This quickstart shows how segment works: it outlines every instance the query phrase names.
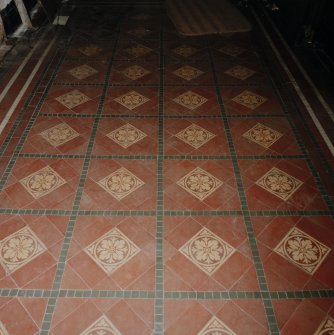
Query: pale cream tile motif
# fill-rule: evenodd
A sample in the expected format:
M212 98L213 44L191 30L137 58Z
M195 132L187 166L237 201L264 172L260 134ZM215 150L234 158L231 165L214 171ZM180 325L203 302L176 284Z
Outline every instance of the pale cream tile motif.
M283 200L288 200L299 188L304 183L294 177L279 169L274 167L258 180L256 184L270 193L278 197Z
M99 72L87 64L85 64L74 68L68 71L71 75L79 80L82 80L87 78Z
M131 55L135 57L140 57L152 51L152 49L140 44L137 44L133 46L128 48L124 49L124 51Z
M135 191L139 188L144 185L144 182L137 177L132 173L123 167L122 167L106 177L99 181L98 183L102 188L116 199L120 200L124 198Z
M130 79L132 80L136 80L141 78L150 73L151 72L142 67L137 65L133 65L123 70L122 73L124 75Z
M244 91L232 99L233 101L253 110L255 109L268 100L264 97L253 92L246 90Z
M309 274L314 274L331 250L331 249L326 246L311 236L297 228L292 228L279 244L278 244L274 250L276 253L280 255L293 264L297 266Z
M7 274L13 273L20 268L27 264L48 249L45 246L36 235L30 228L26 226L10 235L0 241L0 262L2 266L5 270Z
M214 316L208 322L203 328L197 335L237 335L231 329L224 324L221 320Z
M223 185L223 182L218 179L206 171L198 167L197 167L179 180L179 181L176 183L186 191L198 199L202 201L214 192L221 186Z
M95 45L91 44L92 45L89 45L79 48L79 51L83 54L90 57L99 54L103 49Z
M146 36L150 34L152 32L148 29L143 27L138 27L133 29L132 29L128 31L128 33L136 37L141 38Z
M66 183L66 181L54 170L49 166L43 168L20 180L20 183L29 193L32 196L36 199L38 199L52 192Z
M132 110L137 107L138 107L143 104L150 100L151 99L149 99L135 91L131 91L114 99L115 101L119 103L125 107L130 110Z
M9 335L9 334L6 329L3 323L0 321L0 335Z
M222 264L226 262L229 257L235 252L235 249L222 239L218 236L206 228L203 228L182 246L179 250L182 254L186 257L195 265L207 274L212 275Z
M93 260L99 267L109 275L122 266L140 252L140 248L119 230L116 228L114 228L99 238L83 250L93 259Z
M193 110L199 107L209 100L198 94L191 91L188 91L173 99L173 101L179 104L188 109Z
M39 134L40 135L48 142L53 146L56 147L66 143L71 140L81 135L73 129L68 125L65 123L61 123L57 125L44 131Z
M188 57L194 54L199 50L191 46L187 45L182 45L173 49L172 51L177 54L183 57Z
M233 77L237 78L241 80L245 80L247 79L256 73L256 72L246 67L245 67L238 65L237 65L225 71L225 73Z
M103 315L91 325L84 331L79 335L122 335L119 331L105 315Z
M236 57L243 53L245 50L245 49L239 46L230 44L219 49L219 51L233 57Z
M216 135L205 129L195 124L191 124L191 125L181 131L175 135L175 136L191 146L196 149L197 149L202 146L216 136Z
M320 325L316 332L315 331L314 335L333 335L334 333L334 319L330 317L327 317Z
M172 72L177 76L189 81L194 79L198 77L204 73L204 72L194 67L187 65L182 67L181 67L174 71Z
M146 134L137 128L128 123L123 126L113 131L106 135L108 137L116 143L126 149L127 148L136 143L147 136Z
M257 123L257 124L242 135L242 136L255 143L265 148L268 148L282 137L283 135L267 126L260 123Z
M77 90L74 90L62 95L56 98L57 101L66 107L70 109L71 109L80 105L92 99L90 99L90 98L81 92Z

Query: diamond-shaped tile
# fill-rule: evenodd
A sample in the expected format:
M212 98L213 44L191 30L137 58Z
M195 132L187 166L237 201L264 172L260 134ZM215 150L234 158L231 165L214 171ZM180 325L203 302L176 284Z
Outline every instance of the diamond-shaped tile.
M257 123L256 125L243 134L243 137L247 138L247 139L260 145L266 148L268 148L283 136L282 134L260 123Z
M121 146L126 149L127 148L132 145L138 142L147 136L146 134L137 128L128 123L123 126L107 134L107 138L108 137Z
M105 315L103 315L91 325L84 331L79 335L122 335L119 331Z
M145 37L146 36L152 32L148 29L143 27L138 27L133 29L132 29L128 31L128 33L139 38Z
M297 228L292 228L279 244L275 247L274 251L286 259L290 262L302 269L309 274L314 274L331 250L331 249L326 246L314 238L302 231Z
M67 182L55 171L49 166L43 168L20 180L21 185L36 199L38 199L52 192Z
M191 91L188 91L173 99L173 101L179 104L188 109L193 110L199 107L203 104L209 100L198 94Z
M87 64L85 64L74 68L68 71L72 76L80 80L85 79L99 72Z
M330 335L334 334L334 319L330 317L327 317L320 325L316 332L315 331L314 335Z
M12 273L30 262L42 253L48 249L45 246L35 234L29 227L24 227L0 241L0 262L2 266L5 270L7 274Z
M90 100L92 100L91 99L81 92L77 90L74 90L70 92L62 95L56 98L57 101L66 107L70 109L71 109L80 105Z
M304 183L290 175L285 172L274 167L258 180L256 184L272 194L278 197L283 200L288 200L298 189L298 188Z
M224 324L221 320L216 317L212 317L199 333L196 335L236 335L233 331Z
M237 65L225 71L225 73L233 77L237 78L241 80L245 80L247 79L256 73L255 71L243 66Z
M246 107L251 109L255 109L268 100L264 97L253 92L246 90L244 91L232 99L234 101Z
M126 169L122 167L116 171L99 181L98 184L106 191L111 195L118 200L120 200L124 198L135 191L145 183L137 177L132 173Z
M90 57L99 54L103 49L95 45L91 44L92 45L89 45L79 48L79 51L83 54Z
M173 72L176 75L184 79L189 81L194 79L204 73L204 72L194 67L187 65L182 67L181 67Z
M137 65L134 65L127 68L122 71L123 74L130 79L135 80L139 79L150 73L151 72L142 67Z
M57 125L40 133L41 136L48 142L53 146L56 147L68 142L69 141L81 135L65 123L61 123Z
M122 232L116 228L114 228L99 238L87 247L85 248L85 252L91 257L98 266L109 275L122 266L140 252L139 247L126 236Z
M197 167L178 181L177 184L192 195L198 199L202 201L203 200L210 195L220 187L224 183L206 171L198 167Z
M245 51L245 49L239 46L230 44L219 49L219 51L233 57L235 57L241 54Z
M0 335L9 335L9 334L6 329L3 323L0 321Z
M125 107L130 110L132 110L137 107L138 107L148 101L149 101L149 99L135 91L131 91L114 99L116 101Z
M195 265L207 274L212 275L236 250L218 236L206 228L203 228L182 246L179 250L182 254L186 257Z
M187 45L182 45L173 49L172 51L177 54L183 57L188 57L194 54L199 50L191 46Z
M212 139L212 138L216 136L216 135L205 129L195 124L191 124L191 125L181 131L177 134L175 136L196 149L197 149Z
M137 44L128 48L124 49L124 51L131 55L135 57L139 57L144 55L152 51L152 49L140 44Z

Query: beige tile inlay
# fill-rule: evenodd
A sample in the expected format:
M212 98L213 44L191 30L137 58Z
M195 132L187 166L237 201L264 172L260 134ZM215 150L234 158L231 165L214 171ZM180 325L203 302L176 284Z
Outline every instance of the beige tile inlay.
M103 49L95 45L91 44L92 45L89 45L79 48L79 51L83 54L90 57L90 56L94 56L100 53Z
M236 335L233 331L224 324L221 320L214 316L208 322L203 328L197 335Z
M80 80L86 79L87 78L99 72L87 64L85 64L80 66L79 66L72 69L68 71L72 76Z
M9 334L6 329L3 323L0 321L0 335L9 335Z
M77 90L74 90L62 95L56 98L57 101L66 107L70 109L71 109L80 105L92 99L90 99L90 98L81 92Z
M128 123L123 126L113 131L106 135L108 137L121 146L126 149L127 148L136 143L147 136L146 134L137 128Z
M146 36L150 34L152 32L148 29L143 27L138 27L133 29L132 29L128 31L128 33L139 38L145 37Z
M66 181L54 170L49 166L43 168L20 180L21 185L36 199L38 199L52 192L66 183Z
M331 250L331 249L326 246L311 236L297 228L292 228L279 244L275 247L274 251L292 263L305 271L310 274L314 274Z
M105 315L103 315L91 325L83 332L79 335L122 335L119 331Z
M206 228L203 228L181 247L179 251L186 257L195 265L207 274L212 275L236 250L218 236Z
M73 129L68 125L65 123L61 123L40 133L41 136L48 142L53 146L56 147L68 142L69 141L81 135Z
M218 189L224 183L206 171L198 167L197 167L179 180L179 181L176 183L186 191L198 199L202 201Z
M116 101L125 107L130 110L132 110L137 107L138 107L148 101L149 101L149 99L135 91L131 91L114 99Z
M172 72L176 75L184 79L189 81L194 79L204 73L204 72L194 67L187 65L182 67L181 67L174 71Z
M140 57L152 51L152 49L140 44L137 44L133 46L128 48L124 49L124 51L131 55L135 57Z
M27 264L48 249L45 246L30 228L26 226L12 234L0 241L0 262L2 266L5 270L7 274L13 273L20 268Z
M327 317L320 325L316 332L315 331L314 335L333 335L334 333L334 319L330 317Z
M89 255L98 266L109 275L122 266L140 252L140 248L119 230L116 228L114 228L99 238L87 247L85 248L85 252Z
M263 147L268 148L283 136L282 134L260 123L257 123L256 125L243 134L243 138L244 137L253 142L254 142Z
M247 79L256 73L255 71L243 66L237 65L225 71L225 73L233 77L237 78L241 80L245 80Z
M142 67L137 65L134 65L127 68L122 71L123 75L124 75L130 79L135 80L139 79L150 73L151 72Z
M246 107L251 109L255 109L268 100L264 97L253 92L246 90L244 91L232 99L234 101Z
M296 178L279 169L274 167L258 180L256 184L272 194L286 201L296 192L303 183Z
M233 57L239 56L241 54L245 51L245 49L239 46L230 44L219 49L219 51Z
M179 104L188 109L193 110L199 107L203 104L209 100L198 94L191 91L188 91L173 99L173 101Z
M187 45L182 45L173 49L172 51L177 54L184 57L188 57L194 54L199 50L191 46Z
M175 136L183 141L196 149L197 149L209 141L214 137L216 136L216 135L205 129L195 124L191 124L191 125L181 131L175 135Z
M111 195L118 200L120 200L124 198L135 191L139 188L144 185L144 182L137 177L132 173L126 169L122 167L116 171L99 181L98 184L107 192Z

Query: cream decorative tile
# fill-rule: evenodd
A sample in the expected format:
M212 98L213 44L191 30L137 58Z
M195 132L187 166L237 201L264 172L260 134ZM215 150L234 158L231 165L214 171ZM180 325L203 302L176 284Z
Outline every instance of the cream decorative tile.
M199 50L191 46L187 45L182 45L173 49L172 51L177 54L184 57L188 57L194 54Z
M203 228L181 247L179 251L186 257L195 265L207 274L212 275L236 250L218 236L206 228Z
M194 79L204 73L204 72L194 67L187 65L182 67L172 72L176 75L184 79L189 81Z
M242 136L253 142L254 142L263 147L268 148L283 136L282 134L258 122L255 126L250 129L245 133Z
M140 57L152 51L152 49L140 44L137 44L133 46L128 48L124 49L124 51L131 55L135 57Z
M309 274L314 274L331 250L331 249L326 246L311 236L297 228L292 228L279 244L278 244L274 250L276 253L282 256L290 262L302 269Z
M83 54L90 57L99 54L103 49L95 45L91 44L92 45L89 45L79 48L79 51Z
M239 46L230 44L219 49L219 51L233 57L236 57L241 54L245 51L245 49Z
M244 91L232 99L233 101L253 110L254 109L255 109L268 100L264 97L253 92L246 90Z
M126 169L122 167L116 171L99 181L98 184L107 192L111 195L118 200L120 200L124 198L135 191L139 188L144 185L144 182L137 177L132 173Z
M221 320L214 316L208 322L203 328L197 335L236 335L233 331L224 324Z
M214 137L216 136L216 135L205 129L195 124L191 124L191 125L181 131L175 135L175 136L183 141L196 149L197 149L209 141Z
M108 137L115 142L121 146L126 149L127 148L136 143L147 136L146 134L137 128L128 123L123 126L113 131L106 135Z
M72 76L80 80L85 79L99 72L87 64L85 64L74 68L68 71Z
M151 32L150 30L143 27L138 27L133 29L132 29L128 31L128 33L138 38L141 38L146 36L150 34Z
M334 319L330 317L327 317L320 325L316 332L315 331L314 335L333 335L334 333Z
M140 252L140 248L119 230L116 228L114 228L99 238L83 250L93 259L93 260L99 267L109 275L111 274L126 263L136 255Z
M142 67L137 65L133 65L123 70L122 73L124 75L130 79L135 80L139 79L150 73L151 72Z
M3 323L0 321L0 335L9 335L9 334L6 329Z
M103 315L91 325L83 332L79 335L122 335L119 331L105 315Z
M137 107L138 107L146 102L150 100L151 99L149 99L135 91L131 91L114 99L116 101L125 107L130 110L132 110Z
M36 199L38 199L52 192L66 183L66 181L54 170L49 166L43 168L20 180L20 183L29 193L32 196Z
M191 91L188 91L173 99L173 101L179 104L188 109L193 110L197 108L209 100L198 94Z
M258 180L256 184L272 194L286 201L296 192L303 183L296 178L279 169L274 167Z
M45 246L30 228L26 226L12 234L0 241L0 262L2 266L5 270L7 274L11 274L31 261L48 249Z
M65 123L61 123L40 133L41 136L48 142L53 146L56 147L68 142L69 141L81 135Z
M66 107L70 109L71 109L80 105L90 100L92 100L91 99L81 92L77 90L74 90L70 92L62 95L56 98L57 101Z
M202 201L203 200L217 190L224 183L206 171L198 167L197 167L178 181L177 184L181 187L186 191L198 199Z
M243 66L237 65L225 71L225 73L233 77L237 78L241 80L245 80L250 77L256 73L255 71Z

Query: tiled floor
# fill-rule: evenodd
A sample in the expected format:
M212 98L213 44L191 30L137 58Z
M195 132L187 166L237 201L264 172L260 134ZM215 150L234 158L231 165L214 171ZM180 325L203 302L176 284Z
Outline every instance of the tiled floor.
M87 18L87 7L77 7L70 19L68 28L58 28L56 41L1 136L0 225L0 335L66 334L159 335L278 334L291 335L332 334L334 330L334 227L333 182L333 160L302 106L292 96L280 68L255 21L253 33L209 38L184 38L177 34L161 6L153 6L91 8ZM2 102L2 112L7 109L43 50L37 50L29 66ZM9 64L7 70L2 73L3 87L14 71ZM18 63L25 55L19 53L12 58ZM45 45L53 38L51 32Z

